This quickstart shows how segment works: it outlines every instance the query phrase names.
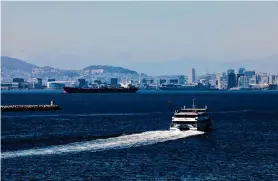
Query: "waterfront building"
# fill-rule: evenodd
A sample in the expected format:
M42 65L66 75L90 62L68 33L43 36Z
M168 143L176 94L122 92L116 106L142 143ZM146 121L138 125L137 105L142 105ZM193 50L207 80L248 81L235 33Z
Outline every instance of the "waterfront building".
M28 85L28 88L33 89L41 89L42 87L42 78L31 78L31 79Z
M53 82L47 82L47 88L52 89L61 89L66 86L65 85L65 84L52 81Z
M13 82L17 82L18 84L18 88L25 88L25 86L24 79L22 78L13 78Z
M235 87L236 87L236 76L233 69L229 69L231 70L228 70L228 84L227 88L229 89Z
M245 71L245 76L249 77L247 78L252 78L252 76L256 75L255 71L253 70L251 71Z
M270 75L268 78L268 84L275 84L276 80L276 76L274 75Z
M192 84L195 83L196 79L195 70L195 68L192 68L190 71L188 78L188 83Z
M238 70L238 74L246 75L245 74L245 70L246 72L245 68L239 68Z
M241 88L248 88L249 87L248 80L247 76L240 76L238 80L238 87Z
M48 79L48 82L54 82L56 80L54 79Z
M79 85L80 88L85 87L86 83L85 79L78 79Z
M165 79L160 79L159 81L159 85L166 84L167 82L167 80Z
M182 85L186 84L185 83L185 77L186 76L182 75L180 76L179 77L179 82L178 83Z
M168 81L172 84L178 84L179 82L179 80L177 79L171 79Z
M1 82L1 89L18 89L19 87L19 83L17 82Z
M118 79L116 78L111 78L111 79L110 83L111 87L117 87L118 85Z

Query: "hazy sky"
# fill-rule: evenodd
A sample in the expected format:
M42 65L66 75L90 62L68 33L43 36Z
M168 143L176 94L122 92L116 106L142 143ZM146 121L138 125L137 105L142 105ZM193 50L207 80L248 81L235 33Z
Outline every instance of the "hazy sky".
M278 54L278 2L1 2L2 11L2 55L16 57L38 65L48 65L63 68L82 68L91 64L129 65L147 62L162 62L178 60L188 57L205 60L209 63L221 61L229 61L245 59L255 59Z

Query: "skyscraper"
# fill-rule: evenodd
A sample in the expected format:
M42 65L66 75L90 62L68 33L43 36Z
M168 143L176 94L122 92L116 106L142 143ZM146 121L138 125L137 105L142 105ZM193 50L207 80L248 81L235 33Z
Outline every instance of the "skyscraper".
M116 78L111 78L111 82L110 80L111 87L117 87L118 85L118 79Z
M231 69L229 70L228 71L228 89L235 87L236 87L236 76L234 72L235 71Z
M275 84L276 80L276 76L274 75L270 75L268 79L268 84Z
M80 86L81 88L85 86L85 79L78 79L79 84L79 88Z
M218 89L221 89L222 87L222 73L217 73L216 76L217 81L217 85Z
M252 71L245 71L245 75L249 78L252 78L253 75L255 75L255 71L254 70Z
M236 86L239 87L239 78L244 76L244 74L240 74L239 72L236 76Z
M245 72L245 68L239 68L238 73L239 74L243 74L244 76Z
M238 80L238 87L243 88L248 88L249 87L248 83L248 79L247 76L240 76Z
M183 76L179 76L179 84L182 84L182 86L185 82L185 76L181 75Z
M195 68L192 68L189 74L188 78L188 82L191 83L195 83Z

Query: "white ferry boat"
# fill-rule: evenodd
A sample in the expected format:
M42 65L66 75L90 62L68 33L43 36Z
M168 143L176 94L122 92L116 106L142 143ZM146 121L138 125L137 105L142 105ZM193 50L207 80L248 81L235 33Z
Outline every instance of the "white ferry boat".
M186 108L185 106L179 110L176 110L173 117L172 118L172 122L170 126L170 130L193 130L206 131L210 131L212 126L211 119L207 112L207 106L204 108L197 108L194 103L195 100L193 98L193 104L192 108Z

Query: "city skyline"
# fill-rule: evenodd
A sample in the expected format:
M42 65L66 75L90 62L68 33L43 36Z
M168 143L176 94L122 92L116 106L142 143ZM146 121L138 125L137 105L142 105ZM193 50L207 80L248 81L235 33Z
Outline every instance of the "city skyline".
M120 66L149 74L179 74L183 71L186 74L190 68L196 68L196 74L207 72L217 72L230 67L236 69L240 67L245 67L250 70L266 71L274 74L278 74L274 67L277 65L278 55L277 49L278 45L278 27L276 20L278 13L278 2L272 2L46 2L2 2L2 55L5 55L25 60L30 63L41 66L50 66L67 69L75 68L80 69L90 65L103 64L115 66ZM158 67L154 70L152 66Z

